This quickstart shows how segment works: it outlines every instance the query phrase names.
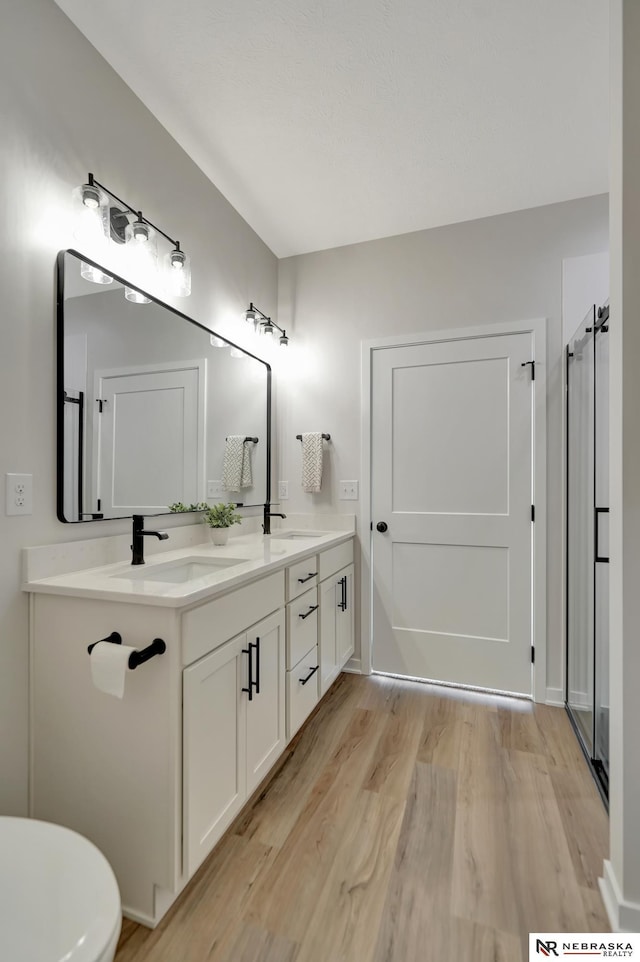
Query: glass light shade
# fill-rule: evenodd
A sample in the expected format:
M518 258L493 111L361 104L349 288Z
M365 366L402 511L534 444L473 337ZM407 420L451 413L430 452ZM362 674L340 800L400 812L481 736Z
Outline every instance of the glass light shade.
M275 329L273 325L268 319L267 322L263 323L261 327L262 332L264 335L273 336Z
M74 220L73 233L79 248L90 257L101 263L108 259L109 213L108 197L93 185L86 184L73 190L74 212ZM103 279L106 275L84 264L87 272L82 271L82 276L89 280L103 284L108 282Z
M210 342L212 347L222 348L227 346L227 343L221 338L217 336L212 334L210 337Z
M157 238L154 230L139 218L125 228L126 243L123 252L126 264L126 275L143 289L156 293L158 278ZM149 299L128 287L124 293L127 299L135 303L149 303Z
M279 339L279 343L281 347L285 347L288 346L289 340L289 339L286 334L287 333L283 331L283 332Z
M232 357L241 359L246 357L245 353L238 348L234 347L231 347L230 352L230 356Z
M110 275L105 273L98 268L84 262L81 262L80 272L82 277L91 282L104 285L111 284L114 278Z
M191 276L190 261L183 251L179 250L173 250L168 253L164 259L164 279L167 292L177 297L188 297L191 293Z
M251 323L255 325L257 317L256 311L251 307L245 311L245 322Z
M134 289L125 286L125 298L133 303L142 304L146 304L151 303L150 299L140 292Z

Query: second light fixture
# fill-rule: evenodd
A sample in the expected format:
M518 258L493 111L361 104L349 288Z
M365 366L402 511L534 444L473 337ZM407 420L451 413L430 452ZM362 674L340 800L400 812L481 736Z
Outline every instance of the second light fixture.
M251 301L248 308L244 313L244 317L246 322L253 324L255 330L263 334L273 337L276 330L280 332L279 341L280 346L287 346L289 341L286 331L252 303Z

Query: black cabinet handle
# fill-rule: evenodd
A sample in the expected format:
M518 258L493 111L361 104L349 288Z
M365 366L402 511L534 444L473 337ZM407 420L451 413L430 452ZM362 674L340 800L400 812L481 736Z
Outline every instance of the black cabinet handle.
M308 675L304 678L299 679L300 685L306 685L307 683L319 668L319 665L317 665L311 669Z
M600 514L609 514L609 508L601 508L595 507L595 514L594 522L595 530L595 562L609 563L609 557L600 556L599 549L599 520Z
M260 646L260 637L257 637L254 646L256 653L256 679L254 683L256 694L260 694L260 657L261 653Z
M249 702L253 699L253 690L254 684L253 677L253 673L252 650L253 646L250 642L248 649L242 649L243 653L248 655L248 687L244 687L240 690L247 693Z
M337 583L341 585L341 599L338 604L338 608L343 611L345 611L347 607L347 580L346 576L341 577Z
M315 606L311 606L309 610L305 613L300 613L299 616L300 619L304 620L311 615L314 611L318 609L319 605L313 605Z
M381 533L385 533L388 529L388 526L386 522L377 522L376 527L377 531Z
M307 577L303 578L298 578L298 582L302 584L308 581L317 576L318 572L308 573Z

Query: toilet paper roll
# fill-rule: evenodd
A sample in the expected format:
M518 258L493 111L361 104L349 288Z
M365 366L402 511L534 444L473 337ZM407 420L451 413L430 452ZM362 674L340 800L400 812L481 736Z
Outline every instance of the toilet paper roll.
M130 654L136 650L134 647L114 644L110 642L101 641L94 645L90 655L91 669L93 684L100 690L121 699L124 693L126 674L128 670L128 662Z

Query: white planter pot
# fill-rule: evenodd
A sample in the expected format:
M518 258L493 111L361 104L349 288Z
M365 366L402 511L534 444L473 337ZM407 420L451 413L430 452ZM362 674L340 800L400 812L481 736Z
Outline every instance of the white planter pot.
M221 528L209 527L209 532L210 538L214 545L222 546L227 544L229 535L229 528Z

